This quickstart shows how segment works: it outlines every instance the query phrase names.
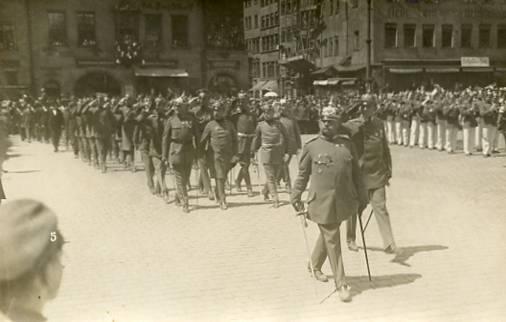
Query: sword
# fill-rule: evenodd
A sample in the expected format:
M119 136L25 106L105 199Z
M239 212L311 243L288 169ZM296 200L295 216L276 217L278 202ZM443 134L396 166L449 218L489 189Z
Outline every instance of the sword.
M364 232L365 232L365 230L362 223L361 215L359 214L357 214L360 226L361 233L363 245L367 268L369 281L372 281L371 276L369 263L368 258L367 250ZM372 212L371 213L372 215Z
M371 209L371 211L367 221L366 222L365 226L363 230L365 233L365 229L366 230L371 219L373 214L373 209Z
M311 259L311 255L306 229L308 227L307 218L308 212L305 210L301 211L299 211L295 214L300 218L301 229L302 228L305 245L307 258L310 265L311 272L310 272L313 279L314 279L314 269L313 264Z

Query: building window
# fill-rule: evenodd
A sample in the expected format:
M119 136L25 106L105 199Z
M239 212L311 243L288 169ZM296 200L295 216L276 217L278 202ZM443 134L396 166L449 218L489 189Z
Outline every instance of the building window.
M254 28L257 29L258 27L258 15L255 15L254 18Z
M506 24L499 24L497 28L497 46L502 49L506 48Z
M351 3L351 7L353 8L357 8L358 6L358 0L351 0L350 3Z
M423 25L422 42L422 46L425 48L429 48L434 47L434 25L430 24L426 24L428 25Z
M393 23L388 23L386 24L385 25L385 48L396 48L397 46L397 25Z
M333 56L339 56L339 39L336 35L336 37L334 37L334 49Z
M13 24L7 23L1 23L0 26L0 50L5 49L15 49L16 45L15 43L14 32L14 28Z
M116 26L116 37L118 41L124 42L128 42L137 41L139 37L138 38L139 23L138 14L132 13L123 12L117 15Z
M473 28L471 24L465 24L461 26L461 47L464 48L471 48L472 46L472 28Z
M408 48L412 48L416 47L416 25L414 24L405 24L404 27L404 47Z
M78 46L83 47L92 47L96 46L96 39L95 16L95 12L77 12L77 20L78 42Z
M482 48L488 48L490 47L491 37L491 25L487 24L480 24L479 29L479 47Z
M360 34L358 30L356 31L354 31L354 50L356 51L360 50Z
M442 27L441 42L442 40L442 48L452 48L454 47L453 40L453 25L447 24L443 24Z
M147 14L144 16L145 20L145 42L147 47L156 47L160 46L162 38L162 14Z
M67 43L66 27L65 16L65 12L48 12L48 38L50 46L65 46Z
M172 15L171 19L172 21L172 45L176 47L188 47L188 16L184 15Z
M6 84L12 86L19 85L18 80L18 72L16 71L7 71L5 72Z

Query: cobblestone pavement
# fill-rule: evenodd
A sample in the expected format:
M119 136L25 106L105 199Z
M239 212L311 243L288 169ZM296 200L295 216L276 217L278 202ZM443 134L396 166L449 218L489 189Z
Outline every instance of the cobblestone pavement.
M65 245L65 274L59 297L47 306L49 321L338 321L506 321L506 298L503 293L506 285L506 223L504 205L506 193L506 157L503 153L489 159L393 146L394 178L388 192L388 203L397 244L404 249L400 256L388 255L379 250L382 245L374 218L366 232L373 280L369 283L362 250L357 253L344 250L345 270L354 295L352 303L342 304L333 290L333 283L317 283L310 278L306 268L306 254L301 227L290 206L274 209L259 196L251 198L235 193L229 200L231 207L227 212L220 211L216 204L202 197L198 201L198 209L186 214L150 194L147 190L143 170L133 174L112 163L110 172L103 174L73 157L69 152L54 153L49 145L39 143L25 144L14 138L11 159L6 162L3 183L9 198L30 197L43 200L58 213L62 230L69 243ZM308 232L311 247L317 236L317 227L310 225ZM282 193L282 200L288 202L288 194ZM322 271L331 274L327 263Z

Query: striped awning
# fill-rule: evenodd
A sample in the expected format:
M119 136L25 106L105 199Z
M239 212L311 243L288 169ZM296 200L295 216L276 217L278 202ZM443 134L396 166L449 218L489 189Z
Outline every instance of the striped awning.
M181 69L156 68L136 68L134 72L136 77L171 77L175 78L184 77L189 77L189 75L185 70Z
M389 68L389 72L391 73L398 74L409 74L422 73L424 69L420 68Z

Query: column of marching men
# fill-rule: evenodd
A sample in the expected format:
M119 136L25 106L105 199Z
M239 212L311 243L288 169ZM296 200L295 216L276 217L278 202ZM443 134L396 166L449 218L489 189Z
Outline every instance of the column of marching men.
M136 155L140 155L146 174L146 185L151 193L177 205L185 212L190 212L189 191L191 181L198 182L198 194L216 201L221 209L228 209L227 194L234 187L240 193L245 185L248 197L254 197L251 172L258 174L262 165L265 181L260 193L266 201L271 202L275 208L280 206L279 191L283 180L285 192L291 192L290 162L301 149L301 131L313 128L306 117L301 118L299 114L318 114L323 107L331 105L347 110L349 119L354 117L354 110L360 107L360 95L356 92L344 93L322 98L311 96L296 99L274 98L251 99L242 91L235 97L216 97L201 89L196 96L183 95L169 98L160 95L112 97L102 94L79 98L57 99L42 95L36 99L25 96L16 101L2 100L2 113L7 116L10 133L19 133L22 140L29 142L35 140L52 144L56 153L61 142L78 158L104 173L108 171L107 166L115 163L132 172L136 171ZM402 146L451 152L457 151L457 135L462 129L463 151L467 156L479 150L486 158L498 151L498 138L502 132L506 142L506 89L494 86L476 87L455 91L446 90L436 85L433 89L427 90L422 87L412 90L379 94L377 116L384 121L388 142Z
M501 132L506 140L506 119L505 115L506 101L506 88L498 88L494 86L468 88L463 90L451 91L435 86L434 90L428 91L421 89L384 94L380 95L380 106L378 112L379 117L384 120L389 143L412 148L431 149L453 153L457 151L457 140L459 131L462 131L463 152L467 157L476 152L482 153L484 157L489 157L494 153L498 153L498 142Z
M248 197L254 197L250 165L258 175L261 163L267 180L261 191L265 201L272 202L274 207L280 207L278 189L282 180L288 193L291 189L288 163L301 147L300 132L290 107L285 100L251 100L242 91L237 97L211 98L205 90L200 90L197 97L183 95L171 99L149 96L111 98L104 94L97 94L86 98L53 99L42 96L34 100L26 96L17 101L4 101L2 105L11 117L11 125L16 126L22 140L29 142L33 140L53 144L54 151L58 153L60 141L73 152L74 156L105 174L110 165L114 163L136 173L136 150L140 155L145 168L147 186L150 192L169 203L173 202L185 212L190 212L189 194L191 173L198 182L199 194L216 201L221 209L227 210L227 191L231 192L233 186L241 193L245 184ZM166 174L170 174L170 183L166 181Z

